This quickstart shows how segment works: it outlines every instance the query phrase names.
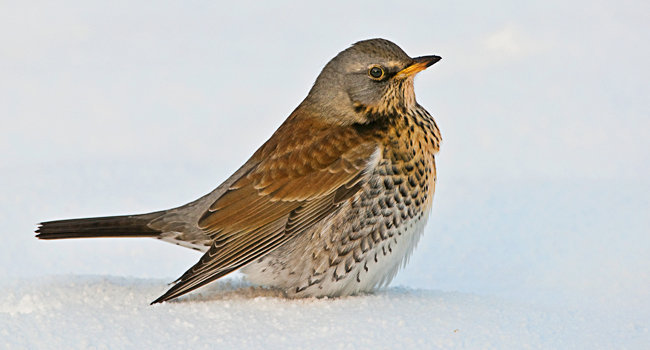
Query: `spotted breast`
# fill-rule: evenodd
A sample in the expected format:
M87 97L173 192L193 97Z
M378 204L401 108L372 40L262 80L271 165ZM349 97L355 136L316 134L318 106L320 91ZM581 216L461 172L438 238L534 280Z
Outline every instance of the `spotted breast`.
M381 125L364 125L357 128L361 134L367 133L377 141L377 148L367 166L367 179L357 194L345 202L335 211L304 234L296 237L278 249L250 264L242 270L253 283L281 288L293 296L337 296L367 292L389 283L414 249L422 233L429 214L436 183L435 155L438 151L441 140L440 132L434 120L425 109L418 105L410 111L399 116L376 118Z

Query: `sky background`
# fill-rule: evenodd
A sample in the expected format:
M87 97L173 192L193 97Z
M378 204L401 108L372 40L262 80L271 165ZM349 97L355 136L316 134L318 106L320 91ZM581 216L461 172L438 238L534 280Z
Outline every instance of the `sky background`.
M439 181L429 226L409 265L392 284L417 289L485 295L541 305L617 313L645 321L645 327L632 329L647 337L650 314L650 100L650 1L441 2L329 1L322 3L170 1L1 2L0 7L0 226L0 276L4 281L55 275L110 275L174 280L199 258L198 253L151 240L36 241L32 233L37 222L53 219L148 212L184 204L212 190L242 164L274 131L305 96L322 67L339 52L358 40L381 37L394 41L412 56L438 54L444 59L418 76L415 87L418 100L435 118L445 140L437 160Z

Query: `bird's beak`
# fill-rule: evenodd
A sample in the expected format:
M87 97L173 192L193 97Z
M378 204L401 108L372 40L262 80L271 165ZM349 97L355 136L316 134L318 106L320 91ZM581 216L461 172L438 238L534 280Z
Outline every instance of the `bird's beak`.
M425 69L442 59L440 56L430 55L432 56L424 56L418 57L413 59L413 63L408 66L397 73L395 77L399 79L403 79L412 76Z

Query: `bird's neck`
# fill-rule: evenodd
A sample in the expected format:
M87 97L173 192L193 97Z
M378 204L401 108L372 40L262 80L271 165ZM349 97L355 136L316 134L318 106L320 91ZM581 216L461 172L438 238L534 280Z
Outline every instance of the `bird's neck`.
M376 135L387 143L404 142L415 142L412 140L420 140L423 144L419 147L426 148L430 153L434 154L438 152L442 139L440 131L433 117L419 104L415 103L413 107L409 109L390 110L387 114L383 113L368 112L364 118L369 122L355 124L355 128L361 133L370 133Z

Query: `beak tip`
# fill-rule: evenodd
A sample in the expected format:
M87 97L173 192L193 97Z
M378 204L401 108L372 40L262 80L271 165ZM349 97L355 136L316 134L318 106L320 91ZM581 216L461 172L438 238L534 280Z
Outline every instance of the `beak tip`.
M429 56L425 56L421 57L426 64L426 67L428 67L436 63L442 59L442 57L436 55L433 55Z

